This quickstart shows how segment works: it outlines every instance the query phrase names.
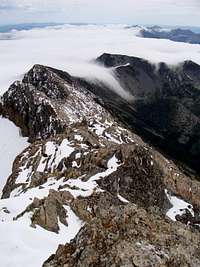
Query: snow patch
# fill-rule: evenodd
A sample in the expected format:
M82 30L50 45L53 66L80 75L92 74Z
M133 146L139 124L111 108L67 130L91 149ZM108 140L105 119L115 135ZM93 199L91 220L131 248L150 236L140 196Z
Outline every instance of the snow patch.
M96 174L88 179L88 181L85 181L81 180L85 177L80 177L76 179L69 179L66 183L66 185L70 186L71 189L67 190L76 198L80 196L85 197L91 196L94 191L95 190L99 190L96 181L109 175L117 170L117 169L120 165L118 160L115 155L108 161L107 166L107 170L103 172L99 173Z
M166 214L171 220L176 221L176 215L181 215L183 214L185 209L188 209L194 217L193 207L192 205L188 203L183 200L182 200L175 196L171 196L168 192L169 191L165 190L165 193L168 199L172 205L172 207Z
M127 200L119 194L117 195L119 199L119 200L127 204L128 203L130 202Z

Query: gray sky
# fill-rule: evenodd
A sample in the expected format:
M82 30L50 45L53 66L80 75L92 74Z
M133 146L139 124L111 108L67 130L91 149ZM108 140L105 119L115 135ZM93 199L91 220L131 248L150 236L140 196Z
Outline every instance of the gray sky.
M106 23L118 23L141 24L154 24L200 26L200 0L122 0L0 0L0 24L7 24L27 22L83 22Z

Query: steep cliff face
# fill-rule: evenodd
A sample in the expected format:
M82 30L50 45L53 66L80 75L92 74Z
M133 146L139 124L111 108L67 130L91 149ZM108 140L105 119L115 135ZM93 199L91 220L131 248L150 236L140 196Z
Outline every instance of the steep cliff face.
M182 92L177 85L175 93L175 85L183 79L183 73L169 79L173 86L166 92L169 96L165 97L165 88L158 96L155 84L160 86L166 67L161 65L159 70L144 60L120 56L111 56L105 55L100 58L106 66L113 67L122 84L136 99L132 102L128 102L102 84L98 85L72 76L65 72L48 67L36 65L26 74L21 82L15 82L2 97L1 111L3 115L16 123L29 138L30 144L14 161L12 172L5 185L0 203L0 233L4 244L9 238L9 246L2 246L2 262L9 263L8 254L16 245L18 249L13 252L17 266L40 266L56 249L58 245L62 243L55 254L44 263L44 267L71 266L178 266L200 266L199 252L200 236L199 232L200 218L200 183L195 175L188 176L170 159L148 144L122 123L125 122L130 126L143 129L143 133L150 129L153 136L161 135L167 141L166 130L180 134L192 136L198 133L198 112L194 103L187 108L183 101L188 104L189 100L182 96ZM186 63L181 67L191 77L194 70L194 82L198 85L198 66ZM148 105L154 105L156 99L155 110L160 107L157 121L153 115L153 108L147 109ZM17 231L25 246L17 246L17 239L11 238ZM198 91L194 88L191 92L191 100ZM4 233L7 226L9 237ZM164 117L162 111L163 105L165 110ZM166 73L173 71L167 68ZM174 137L175 143L180 141ZM25 256L18 259L19 254ZM175 95L173 99L172 91Z
M118 55L104 54L96 60L108 68L112 68L122 86L131 93L134 97L132 102L125 106L120 103L104 100L108 107L115 112L120 109L120 118L131 126L137 133L141 135L153 144L168 153L175 159L180 160L199 172L199 147L200 141L199 137L200 131L199 109L200 105L200 66L194 62L186 61L178 66L170 67L163 63L161 63L156 66L142 59L126 56Z

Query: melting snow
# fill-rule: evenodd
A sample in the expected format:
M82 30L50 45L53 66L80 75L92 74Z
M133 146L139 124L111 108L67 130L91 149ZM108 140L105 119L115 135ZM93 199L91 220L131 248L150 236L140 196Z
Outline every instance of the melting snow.
M95 189L99 190L96 181L97 180L107 176L117 170L118 166L120 166L118 160L115 155L107 162L107 170L104 171L93 176L87 181L82 181L81 178L65 181L64 178L57 180L53 177L48 179L48 181L40 187L31 188L25 192L17 196L17 192L13 191L9 199L0 200L0 229L1 265L4 267L12 267L14 262L15 267L20 267L25 266L32 267L41 266L44 261L56 250L59 244L64 244L74 238L84 223L79 219L68 206L65 206L68 216L67 220L68 222L68 227L60 224L60 230L59 234L49 232L38 226L34 229L30 227L30 213L25 215L16 221L12 219L19 214L33 201L34 197L43 198L48 195L50 189L58 190L59 187L66 185L66 190L72 193L74 197L81 196L88 196L92 194ZM58 149L59 153L57 155L61 158L68 155L69 156L73 149L69 144L68 140L64 140ZM48 143L48 150L55 152L54 148L51 143Z
M103 126L99 124L94 124L93 126L95 129L95 133L98 135L103 135L103 133L106 128Z
M168 211L166 215L171 219L171 220L176 221L176 215L181 215L183 214L185 209L187 208L191 213L194 216L193 209L192 205L191 205L183 200L180 199L175 196L171 196L168 192L169 191L165 190L166 195L172 205L172 208L169 210Z
M119 141L110 134L109 133L105 133L105 135L108 139L110 141L118 144L122 144L124 142L120 141Z
M28 179L31 174L32 170L32 167L29 167L27 170L26 168L22 170L19 174L17 178L16 183L26 183Z
M81 157L81 153L76 153L75 158L76 159L82 158Z
M57 162L57 166L59 164L62 159L66 157L66 158L70 156L70 155L74 150L74 148L70 146L70 142L66 139L64 139L60 145L58 149L57 156L55 161Z
M96 181L111 174L111 173L115 172L120 165L119 166L118 160L115 155L108 161L107 166L107 170L103 172L98 173L88 179L88 181L82 181L82 177L75 179L69 179L66 183L66 185L68 185L72 188L74 187L74 189L69 189L68 191L75 197L82 196L82 197L86 197L91 195L95 189L98 189L98 185L97 185Z
M77 168L81 167L76 163L78 162L74 161L72 163L72 167Z
M119 194L117 195L119 199L119 200L125 203L129 203L129 201L127 200Z
M78 141L83 141L83 137L80 135L74 135L74 139Z
M57 145L56 143L48 141L45 148L45 152L48 157L44 156L41 159L38 166L37 171L42 173L43 171L44 173L47 164L48 162L48 168L52 168L51 169L58 166L62 159L65 158L69 157L74 150L74 149L70 144L70 142L66 139L64 139L60 145Z

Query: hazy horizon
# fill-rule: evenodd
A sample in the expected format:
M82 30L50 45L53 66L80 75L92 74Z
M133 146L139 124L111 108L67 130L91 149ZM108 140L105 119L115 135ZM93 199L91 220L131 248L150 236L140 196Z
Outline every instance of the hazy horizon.
M82 25L121 25L138 26L136 25L145 26L151 26L170 27L187 27L200 28L200 25L198 26L193 25L195 26L185 24L181 25L175 24L169 24L151 23L121 23L115 22L117 23L112 23L106 22L108 23L94 22L88 22L66 21L62 21L58 22L54 21L45 21L47 22L39 21L33 21L29 22L23 21L19 23L18 22L14 23L1 23L0 21L0 26L6 26L25 25L35 25L39 24L48 25L52 24L59 25L67 24Z
M0 0L0 25L28 23L47 23L51 22L60 23L75 23L116 24L138 24L145 25L149 24L176 26L174 25L185 26L200 26L200 2L197 0L184 0L180 1L170 0L165 0L161 1L157 0L118 0L117 5L115 0L100 0L102 1L94 0L59 0L55 1L53 0L43 0L42 2L39 0Z

